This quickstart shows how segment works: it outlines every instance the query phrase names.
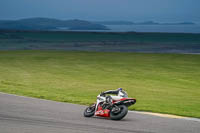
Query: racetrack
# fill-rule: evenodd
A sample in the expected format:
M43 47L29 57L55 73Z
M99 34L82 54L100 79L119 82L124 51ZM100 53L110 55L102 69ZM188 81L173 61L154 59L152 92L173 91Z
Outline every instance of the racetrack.
M89 118L83 117L83 113L85 106L71 104L37 99L18 96L0 93L0 133L105 133L167 133L199 133L200 129L200 122L191 120L181 119L167 118L156 116L131 112L121 121L113 121L108 119L95 117Z

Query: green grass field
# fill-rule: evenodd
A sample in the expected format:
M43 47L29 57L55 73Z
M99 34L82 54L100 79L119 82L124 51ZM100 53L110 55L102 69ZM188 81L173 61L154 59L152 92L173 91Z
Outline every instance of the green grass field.
M101 52L77 52L55 51L0 51L0 91L3 92L40 98L80 104L89 104L95 102L97 95L102 91L113 89L120 87L124 88L128 92L129 96L137 99L136 105L129 108L129 109L174 114L185 116L197 117L200 118L200 55L167 54L120 53L120 52L111 53Z

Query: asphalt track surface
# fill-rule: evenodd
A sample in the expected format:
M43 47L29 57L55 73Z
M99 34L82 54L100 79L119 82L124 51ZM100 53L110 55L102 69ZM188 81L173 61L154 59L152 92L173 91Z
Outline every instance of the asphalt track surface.
M191 120L181 119L167 118L156 116L131 112L121 121L115 121L104 118L96 117L88 118L83 117L83 113L85 106L71 104L52 101L23 97L12 95L0 93L0 133L200 133L200 122Z

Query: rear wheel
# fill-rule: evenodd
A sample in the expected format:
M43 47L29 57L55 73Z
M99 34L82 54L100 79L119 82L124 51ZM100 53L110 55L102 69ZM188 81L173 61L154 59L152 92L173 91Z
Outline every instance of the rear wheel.
M86 108L84 112L84 116L87 117L92 117L95 113L95 104L91 106Z
M128 108L124 105L118 105L120 106L113 107L110 113L110 118L113 120L120 120L126 116L128 112Z

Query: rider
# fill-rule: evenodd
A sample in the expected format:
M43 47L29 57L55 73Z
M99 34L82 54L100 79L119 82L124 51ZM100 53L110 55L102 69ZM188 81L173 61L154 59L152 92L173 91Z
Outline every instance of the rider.
M119 94L120 91L123 92L123 89L121 88L116 89L118 90L112 90L106 91L101 93L100 96L102 96L106 97L106 101L104 101L108 104L112 104L113 96L111 97L110 95L106 96L106 94L114 94L118 96L115 96L116 100L117 99L121 97L117 95ZM115 99L114 98L114 100L115 100Z

